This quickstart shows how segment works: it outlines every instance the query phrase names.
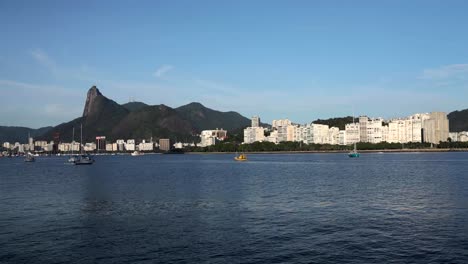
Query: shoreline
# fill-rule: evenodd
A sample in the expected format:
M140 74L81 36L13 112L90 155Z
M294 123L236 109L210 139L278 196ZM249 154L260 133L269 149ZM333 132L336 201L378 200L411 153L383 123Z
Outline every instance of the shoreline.
M458 152L468 152L468 148L460 149L439 149L433 148L435 149L393 149L371 150L359 150L358 152L362 154L365 153L423 153ZM307 153L314 154L320 154L349 153L349 150L318 150L314 151L263 151L243 152L249 154L309 154ZM206 154L236 154L236 152L185 152L185 154L203 155Z

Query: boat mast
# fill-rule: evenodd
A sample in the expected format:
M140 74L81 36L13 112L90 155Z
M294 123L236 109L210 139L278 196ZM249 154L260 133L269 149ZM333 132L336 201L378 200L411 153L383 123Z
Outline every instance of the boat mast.
M353 126L355 130L356 128L355 119L355 115L354 106L353 109ZM355 153L357 152L356 141L355 139L354 141L354 153Z
M74 128L73 126L72 134L72 138L71 151L71 155L73 156L74 142Z
M81 123L80 130L80 150L82 154L83 152L83 147L82 140L83 142L82 137L82 125Z

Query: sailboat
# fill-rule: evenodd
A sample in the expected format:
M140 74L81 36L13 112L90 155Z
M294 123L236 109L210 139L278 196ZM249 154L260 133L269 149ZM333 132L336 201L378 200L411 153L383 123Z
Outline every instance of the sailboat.
M35 162L35 158L33 154L30 152L28 152L25 156L25 157L24 161L27 162Z
M348 157L353 158L359 158L360 155L358 151L357 150L357 144L358 143L354 142L354 147L352 151L348 153ZM353 113L353 123L355 126L355 118Z
M78 157L76 154L75 156L73 152L74 146L74 133L75 131L73 126L72 136L71 153L71 155L68 160L69 163L74 163L78 158Z
M25 157L24 161L27 162L35 162L35 158L33 154L30 152L28 152L25 156ZM28 133L28 143L31 141L29 141L30 139L30 133Z
M88 154L84 152L84 150L82 141L82 123L81 126L81 134L80 143L81 155L79 156L77 156L77 158L74 162L75 165L91 165L94 163L94 159Z
M354 142L354 149L350 152L348 153L348 157L353 158L358 158L360 156L359 152L357 152L356 142L355 144Z

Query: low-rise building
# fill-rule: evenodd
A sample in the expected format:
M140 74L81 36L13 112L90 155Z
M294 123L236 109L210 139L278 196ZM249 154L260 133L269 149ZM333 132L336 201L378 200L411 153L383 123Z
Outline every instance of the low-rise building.
M128 151L135 151L136 149L135 140L133 139L128 139L125 145L125 150Z
M113 152L114 151L113 147L113 143L106 143L106 147L105 148L107 152Z
M138 146L139 151L151 151L155 150L153 148L154 145L153 142L146 142L144 139Z
M92 152L96 150L97 148L96 143L92 142L90 143L86 143L84 146L84 151L88 152Z
M216 144L216 141L223 141L227 136L227 131L222 129L216 129L214 130L205 130L201 131L200 136L200 141L201 139L199 146L204 147L210 146Z

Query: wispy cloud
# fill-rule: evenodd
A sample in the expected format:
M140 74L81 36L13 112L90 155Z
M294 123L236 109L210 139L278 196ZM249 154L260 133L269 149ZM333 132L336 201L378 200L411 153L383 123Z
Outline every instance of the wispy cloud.
M468 64L452 64L450 65L445 65L437 68L427 69L423 70L422 74L420 77L421 79L432 80L439 80L453 78L468 78Z
M35 61L45 69L50 72L53 77L57 79L63 80L67 80L71 79L81 81L90 82L92 83L96 81L99 74L97 69L89 65L85 64L81 64L80 66L76 66L70 67L57 62L56 60L42 49L37 48L29 52L34 61Z
M34 60L35 60L40 64L45 67L53 73L57 73L57 66L54 60L53 60L48 56L46 52L40 49L35 49L30 52L30 53Z
M167 73L175 68L174 66L170 65L162 65L154 72L153 76L157 77L158 78L163 78Z
M40 85L10 80L0 79L0 92L3 98L15 98L15 100L7 100L5 110L0 112L0 125L22 125L30 127L38 127L57 124L68 121L79 116L85 100L85 93L80 91L55 85Z

